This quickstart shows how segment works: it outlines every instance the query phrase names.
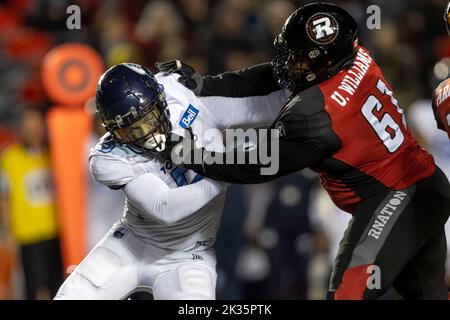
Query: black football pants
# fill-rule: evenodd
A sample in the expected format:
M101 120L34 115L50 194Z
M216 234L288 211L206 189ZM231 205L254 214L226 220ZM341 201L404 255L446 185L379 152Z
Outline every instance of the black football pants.
M447 252L444 225L448 218L450 210L450 188L447 178L438 167L433 175L422 180L407 189L388 192L364 201L358 208L349 224L341 243L333 266L328 299L376 299L392 286L405 299L448 299L449 295L444 283L445 269L445 261Z

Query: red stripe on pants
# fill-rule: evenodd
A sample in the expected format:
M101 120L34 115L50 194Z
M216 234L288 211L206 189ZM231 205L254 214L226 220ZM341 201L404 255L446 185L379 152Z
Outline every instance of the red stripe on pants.
M368 267L371 265L363 265L361 266L354 267L345 270L341 283L338 288L334 295L334 300L362 300L364 292L367 288L367 280L371 273L367 273Z

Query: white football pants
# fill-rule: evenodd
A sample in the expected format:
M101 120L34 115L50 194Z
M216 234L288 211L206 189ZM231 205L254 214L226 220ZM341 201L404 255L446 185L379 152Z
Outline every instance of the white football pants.
M118 222L76 268L65 281L54 299L94 299L102 300L123 299L135 291L142 290L148 291L153 294L154 299L169 300L190 300L215 299L216 271L215 272L216 258L212 250L197 252L187 252L163 250L145 243L139 239L126 227L122 223Z

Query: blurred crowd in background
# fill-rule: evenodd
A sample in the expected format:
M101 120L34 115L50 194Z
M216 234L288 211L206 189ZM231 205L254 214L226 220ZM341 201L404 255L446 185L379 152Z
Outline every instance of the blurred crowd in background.
M80 0L76 1L54 0L0 0L0 134L1 168L20 179L17 167L32 169L37 173L27 179L29 194L14 191L13 181L1 182L2 197L0 235L0 299L28 299L51 298L63 278L58 242L57 207L54 200L56 190L52 186L52 167L48 156L45 119L43 115L53 105L43 90L40 71L43 56L54 46L66 42L81 42L89 44L101 53L107 67L123 62L141 63L154 70L154 62L177 58L191 64L200 74L213 74L238 69L271 59L274 54L272 43L287 18L297 7L313 1L263 0L103 0ZM218 270L218 299L321 299L325 296L332 260L350 215L341 212L332 204L319 186L316 175L306 170L269 183L257 186L230 186L222 224L217 240ZM450 40L446 33L442 17L447 2L443 0L342 0L333 2L347 9L358 21L361 43L371 51L410 120L410 124L423 145L432 152L441 168L450 176L450 143L445 135L437 131L430 107L430 98L433 88L450 74ZM123 198L120 192L112 191L91 181L89 186L88 241L90 249L120 216ZM75 4L81 8L81 30L67 30L67 6ZM381 29L369 30L366 25L368 5L378 5L381 10ZM103 129L96 123L88 149L95 144ZM29 201L45 202L46 206L35 212ZM33 222L33 213L40 217L39 221Z

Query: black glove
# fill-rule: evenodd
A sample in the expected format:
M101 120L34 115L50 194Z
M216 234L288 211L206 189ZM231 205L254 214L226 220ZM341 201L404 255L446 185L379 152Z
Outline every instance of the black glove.
M177 73L182 76L178 78L178 82L179 82L189 89L194 92L195 95L200 96L203 86L204 81L202 76L196 72L194 68L184 63L179 60L172 60L165 62L159 62L155 63L156 68L161 72L168 74Z
M191 127L185 128L185 137L182 137L174 133L169 133L168 140L166 141L164 150L155 154L160 159L165 161L169 161L179 166L187 166L196 162L202 163L203 148L197 148L195 144L196 139Z

